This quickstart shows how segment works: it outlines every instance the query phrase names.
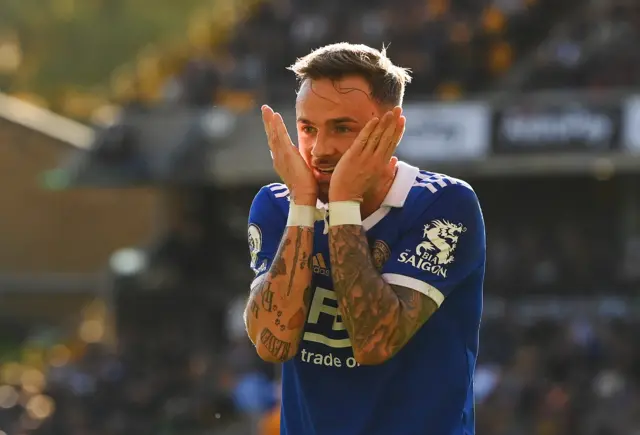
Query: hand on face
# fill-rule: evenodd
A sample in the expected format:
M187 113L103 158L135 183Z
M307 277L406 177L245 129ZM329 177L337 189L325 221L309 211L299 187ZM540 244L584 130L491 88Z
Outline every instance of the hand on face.
M316 205L318 190L318 185L311 171L290 138L281 115L273 111L270 107L265 105L262 109L262 116L275 171L289 189L292 200L298 205Z
M375 118L371 119L360 133L352 145L340 159L332 175L329 190L329 201L348 201L353 200L362 201L365 194L373 189L392 164L395 167L396 159L392 157L404 132L406 120L400 107L396 107L391 111L386 113L381 119Z

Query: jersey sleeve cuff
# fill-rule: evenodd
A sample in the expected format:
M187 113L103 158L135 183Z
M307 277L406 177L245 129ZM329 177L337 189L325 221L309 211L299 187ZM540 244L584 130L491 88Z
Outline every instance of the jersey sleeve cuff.
M410 277L398 274L386 273L381 276L387 283L413 289L427 296L435 302L439 308L445 298L444 294L439 290L433 286L423 281Z

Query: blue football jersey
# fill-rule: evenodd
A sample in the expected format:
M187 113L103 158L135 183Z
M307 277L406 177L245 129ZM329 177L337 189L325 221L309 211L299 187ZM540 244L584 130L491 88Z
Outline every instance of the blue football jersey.
M485 232L482 214L476 195L468 183L445 175L423 171L400 162L395 180L381 207L363 221L375 265L388 283L411 288L431 298L440 307L402 350L387 362L374 366L360 366L354 358L348 333L342 322L333 288L326 222L320 218L315 225L312 287L314 292L299 351L295 357L283 364L281 434L294 435L466 435L474 433L473 379L478 347L485 264ZM250 211L249 224L251 266L258 277L269 269L285 229L290 199L286 185L275 183L262 188L255 198Z

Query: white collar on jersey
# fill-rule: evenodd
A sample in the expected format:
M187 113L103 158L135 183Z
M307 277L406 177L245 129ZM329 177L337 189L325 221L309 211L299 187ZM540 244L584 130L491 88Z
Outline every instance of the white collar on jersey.
M397 172L391 187L379 209L363 220L363 226L366 232L384 218L392 208L400 208L404 206L406 200L419 172L418 168L401 161L397 163ZM328 234L328 224L326 220L326 213L329 206L318 199L316 206L319 212L318 220L325 220L325 226L324 233Z

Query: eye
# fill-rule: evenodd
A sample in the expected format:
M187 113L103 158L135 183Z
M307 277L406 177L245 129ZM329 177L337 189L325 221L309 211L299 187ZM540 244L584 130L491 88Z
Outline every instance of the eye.
M306 134L314 134L316 131L315 127L309 126L310 125L306 125L301 128L301 131Z
M339 133L348 133L352 131L348 126L344 125L339 125L334 129Z

